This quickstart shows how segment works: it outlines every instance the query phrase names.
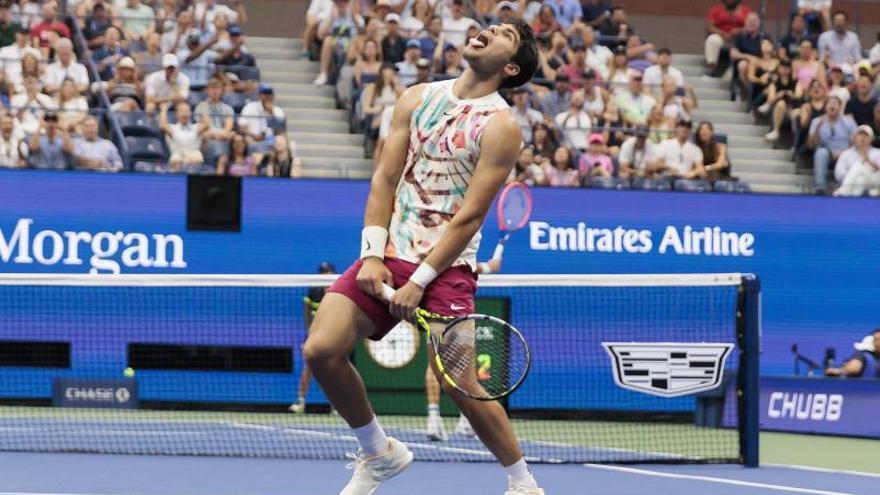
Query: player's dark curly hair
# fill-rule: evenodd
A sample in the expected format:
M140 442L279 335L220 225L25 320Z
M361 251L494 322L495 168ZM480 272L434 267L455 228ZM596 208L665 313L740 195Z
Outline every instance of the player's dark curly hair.
M518 49L511 62L517 65L520 70L518 74L509 77L503 80L501 84L501 88L512 88L520 86L528 82L533 76L538 67L539 57L536 41L533 30L526 22L519 18L515 18L505 23L514 27L518 34L520 41Z

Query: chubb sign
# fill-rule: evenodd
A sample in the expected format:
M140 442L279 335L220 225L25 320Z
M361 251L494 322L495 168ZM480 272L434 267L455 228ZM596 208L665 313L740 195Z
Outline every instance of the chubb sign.
M94 232L78 231L58 231L36 227L32 218L19 218L11 229L5 229L0 224L0 262L18 264L37 264L50 266L59 264L88 266L90 274L104 273L118 274L125 268L187 268L187 263L184 256L184 239L177 234L147 234L135 232L107 231Z

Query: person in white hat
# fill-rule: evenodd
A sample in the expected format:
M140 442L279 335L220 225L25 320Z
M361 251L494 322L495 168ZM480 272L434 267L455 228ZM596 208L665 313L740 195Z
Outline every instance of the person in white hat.
M861 341L852 344L856 351L841 367L831 367L825 370L826 376L867 377L880 378L880 327L871 334L867 336Z
M862 125L857 128L851 147L842 152L835 166L835 177L842 185L834 192L834 196L862 196L866 191L872 196L880 196L880 149L875 148L871 144L875 136L872 128L867 125Z
M148 75L145 80L146 108L148 112L156 110L161 104L166 103L176 104L186 102L189 95L190 81L188 77L179 70L179 61L177 55L168 53L162 57L162 69Z

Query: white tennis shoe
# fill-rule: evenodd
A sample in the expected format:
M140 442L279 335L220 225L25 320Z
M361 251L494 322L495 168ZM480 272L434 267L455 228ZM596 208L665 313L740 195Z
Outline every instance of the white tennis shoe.
M471 425L467 417L461 414L459 420L455 429L455 434L470 437L475 437L476 434Z
M432 441L437 441L444 442L448 440L448 435L445 429L441 415L429 414L427 419L426 432L428 439Z
M346 467L355 471L349 482L338 495L372 495L383 482L399 474L407 468L413 461L413 454L404 444L389 436L389 450L382 455L366 459L361 451L356 454L351 453L346 455L354 461Z
M504 495L545 495L544 489L538 488L527 487L520 485L515 484L509 477L509 483L508 488Z

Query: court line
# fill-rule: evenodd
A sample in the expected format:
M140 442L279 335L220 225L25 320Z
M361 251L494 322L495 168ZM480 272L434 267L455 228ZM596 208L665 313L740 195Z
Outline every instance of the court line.
M772 490L815 495L855 495L851 493L828 491L822 490L789 486L760 483L727 478L709 476L689 475L648 470L621 466L590 464L583 464L583 466L588 468L642 475L647 476L708 482Z
M867 477L880 479L880 474L860 471L818 467L801 465L769 463L761 463L762 466L782 468L787 468L795 470L809 471L822 473L835 474L842 474Z

